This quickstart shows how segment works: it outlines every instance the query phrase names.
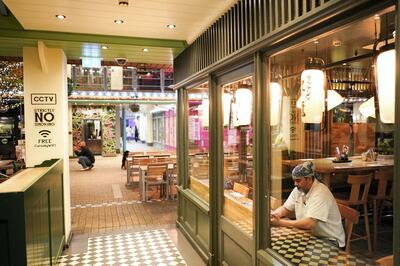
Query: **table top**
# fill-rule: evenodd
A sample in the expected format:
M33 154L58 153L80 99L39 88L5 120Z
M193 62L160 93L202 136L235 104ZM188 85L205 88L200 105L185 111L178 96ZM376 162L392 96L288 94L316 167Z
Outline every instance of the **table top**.
M377 265L375 261L371 260L360 254L351 253L349 254L333 245L329 242L313 235L308 231L294 228L282 227L271 227L271 241L272 249L286 259L295 265L366 265ZM243 221L234 223L252 237L253 226L251 221Z
M312 159L285 160L281 161L283 165L293 166L293 167L301 163L308 161L312 161L315 165L316 172L323 173L328 173L342 171L355 171L376 170L380 168L389 167L394 167L394 156L378 156L378 159L375 161L365 161L361 160L361 156L353 156L348 158L352 162L339 163L335 163L332 161L336 158L332 157L328 158Z
M29 168L21 171L11 178L0 184L0 193L23 192L39 179L42 176L48 171L49 171L50 167L39 167L35 168Z

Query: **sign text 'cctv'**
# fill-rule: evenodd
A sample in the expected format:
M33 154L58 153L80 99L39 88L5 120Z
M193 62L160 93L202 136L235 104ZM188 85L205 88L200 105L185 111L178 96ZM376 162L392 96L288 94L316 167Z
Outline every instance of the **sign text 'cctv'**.
M31 104L34 105L56 105L57 101L56 100L56 94L37 93L32 93L31 96Z

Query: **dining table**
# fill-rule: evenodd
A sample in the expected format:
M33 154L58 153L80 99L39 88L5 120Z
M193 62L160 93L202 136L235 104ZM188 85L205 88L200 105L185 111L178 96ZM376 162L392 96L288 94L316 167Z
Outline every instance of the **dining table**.
M329 187L331 187L331 182L336 174L345 173L350 174L355 173L355 174L359 173L372 172L387 168L394 168L394 155L381 155L375 160L370 160L368 161L362 160L361 156L353 156L349 157L347 161L336 161L334 157L311 159L282 160L282 164L286 166L294 167L299 164L309 161L313 162L315 166L315 171L322 176L323 182Z

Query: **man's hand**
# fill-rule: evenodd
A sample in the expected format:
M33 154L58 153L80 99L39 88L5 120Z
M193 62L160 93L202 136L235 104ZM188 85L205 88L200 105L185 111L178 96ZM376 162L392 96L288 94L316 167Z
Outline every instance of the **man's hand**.
M281 220L279 216L275 214L271 214L271 216L270 221L271 225L276 226L280 226L280 222Z

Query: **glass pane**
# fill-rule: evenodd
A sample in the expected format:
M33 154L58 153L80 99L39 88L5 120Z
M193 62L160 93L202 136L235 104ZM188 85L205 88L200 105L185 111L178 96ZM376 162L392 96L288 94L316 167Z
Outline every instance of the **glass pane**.
M241 228L245 232L252 236L253 226L252 220L253 206L253 167L252 144L253 133L252 116L253 100L252 77L246 78L223 86L222 105L223 105L224 143L224 196L223 215Z
M206 202L209 202L209 106L208 87L208 83L204 83L199 86L188 91L188 119L189 163L189 173L190 177L189 184L190 189Z
M356 258L361 259L361 264L372 263L379 257L392 254L393 210L391 190L393 177L394 108L394 86L390 85L394 77L394 57L385 58L385 64L380 65L373 52L375 40L374 31L387 42L377 42L380 55L385 44L394 42L392 27L394 23L394 14L382 12L379 17L373 17L354 23L335 32L323 35L278 54L270 58L271 68L269 89L270 93L269 106L270 110L271 162L271 240L272 248L294 264L308 264L318 256L317 264L334 264L333 260L343 260L342 264L352 264ZM351 237L350 220L355 223L352 233L370 236L363 240L349 243L346 248L346 239ZM321 252L328 255L324 258L318 257ZM346 256L345 248L351 253ZM381 86L380 78L385 79ZM381 233L382 228L386 233Z

